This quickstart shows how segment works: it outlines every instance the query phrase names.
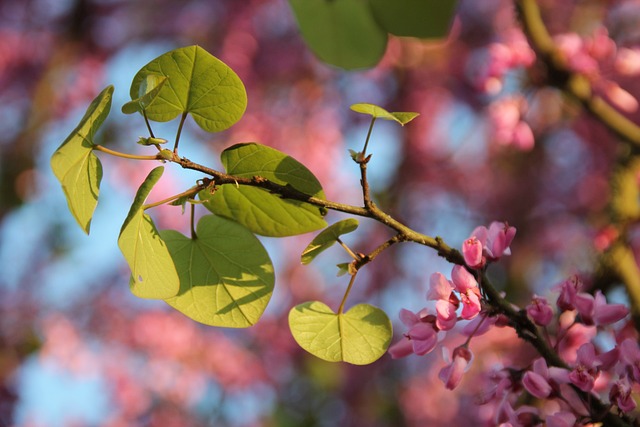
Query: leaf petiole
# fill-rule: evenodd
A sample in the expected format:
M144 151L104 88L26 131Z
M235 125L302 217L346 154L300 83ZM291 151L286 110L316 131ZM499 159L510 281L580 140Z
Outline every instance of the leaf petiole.
M203 185L197 185L187 190L178 194L162 200L148 204L145 204L142 209L144 210L155 207L165 204L170 203L181 198L187 197L194 196L200 191L206 187Z
M357 270L353 275L352 273L349 283L342 300L337 312L338 314L342 314L343 313L347 298L351 290L357 274Z
M137 155L119 152L105 147L101 145L93 145L93 149L118 157L129 159L138 160L159 160L156 154L152 156L146 155Z

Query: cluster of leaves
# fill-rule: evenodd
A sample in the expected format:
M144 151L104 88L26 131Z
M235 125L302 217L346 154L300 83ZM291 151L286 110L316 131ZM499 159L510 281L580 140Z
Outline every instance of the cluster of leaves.
M339 1L315 0L289 0L297 20L302 34L310 49L323 61L346 69L368 68L378 63L386 50L388 35L424 38L440 38L446 35L451 24L456 4L455 0L396 0L392 2L384 0L343 0Z
M180 131L189 114L204 131L215 132L226 130L241 118L246 108L247 96L242 80L228 66L198 46L190 46L166 53L148 63L134 77L130 92L132 100L121 107L125 114L140 113L147 126L149 137L141 137L139 143L157 151L155 155L143 156L115 152L94 142L95 134L110 112L113 86L105 88L90 105L80 123L51 157L51 166L65 193L70 211L88 235L93 214L98 202L102 170L96 151L141 161L171 162L211 175L201 179L191 188L166 200L147 204L146 200L161 178L165 166L154 168L140 186L120 231L118 245L131 270L130 287L132 293L141 298L160 299L189 317L206 325L237 328L251 326L260 319L273 293L275 278L273 265L265 248L256 236L284 237L315 231L326 227L323 189L317 179L304 165L278 150L253 142L233 145L220 153L225 172L215 171L178 156ZM362 303L343 311L350 285L337 312L320 301L305 302L290 310L289 322L293 336L304 349L325 360L364 364L372 363L386 352L392 336L391 323L387 315L377 307ZM191 205L191 237L174 230L158 230L147 210L162 204ZM307 263L359 225L356 219L348 219L329 226L312 241L302 255L302 262ZM416 113L392 113L372 104L355 104L352 110L378 118L396 121L403 125L416 117ZM167 140L154 136L149 121L167 122L178 117L180 121L173 150L160 147ZM361 257L349 250L355 261L340 266L344 274L348 272L353 283ZM201 217L195 226L195 204L201 204L213 214ZM364 162L364 152L353 154L355 162Z

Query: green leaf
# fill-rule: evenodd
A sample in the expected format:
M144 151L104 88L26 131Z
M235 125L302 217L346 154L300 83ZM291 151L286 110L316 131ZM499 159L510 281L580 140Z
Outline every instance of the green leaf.
M289 324L293 337L302 348L321 359L333 362L343 361L349 363L359 365L369 364L377 360L387 351L392 335L392 327L388 316L379 308L366 304L359 304L342 314L335 314L328 306L321 302L315 301L301 304L293 308L289 314Z
M207 325L238 328L251 326L259 320L269 301L274 287L274 275L273 266L266 251L258 239L246 228L234 222L209 214L199 220L195 239L190 239L173 230L162 230L161 235L168 246L180 277L180 290L177 296L167 299L166 302L192 319Z
M375 18L381 27L388 32L397 36L405 36L423 38L443 38L447 36L452 22L456 7L456 0L369 0Z
M208 209L215 214L235 221L243 225L256 234L275 237L291 236L317 230L326 227L321 209L308 203L284 198L260 188L243 185L226 184L221 186L212 194L207 190L200 191L199 195ZM281 185L288 185L300 192L316 197L324 199L322 188L315 176L303 165L291 157L275 149L256 143L235 144L222 152L221 159L228 174L244 178L259 176Z
M345 69L355 69L375 66L382 57L385 51L388 37L387 32L380 27L374 17L369 4L362 0L341 0L337 1L317 0L289 0L303 37L309 47L320 60Z
M148 73L142 81L138 88L138 98L132 100L126 103L122 107L122 112L125 114L131 114L145 110L153 101L158 95L163 86L167 82L167 77Z
M239 120L244 113L247 103L247 96L243 83L233 70L199 46L190 46L168 52L151 61L138 72L133 80L130 92L132 100L138 98L149 75L165 76L167 80L153 101L144 110L150 120L162 122L169 121L184 113L190 113L197 124L203 129L210 132L217 132L227 129Z
M403 126L411 121L419 115L419 113L413 112L389 112L383 108L370 103L359 103L351 105L350 109L356 112L369 115L375 118L379 118L387 120L392 120L398 122Z
M113 86L108 86L93 100L79 124L52 155L50 164L54 174L62 186L70 211L85 233L89 234L92 216L98 201L99 189L102 177L102 167L100 162L93 152L94 145L93 137L108 115L111 107Z
M341 235L353 232L358 226L358 219L350 218L335 223L328 227L316 236L304 250L301 256L301 260L302 264L309 264L319 254L333 245Z
M153 187L161 177L164 167L160 166L151 171L138 190L128 215L123 224L118 241L118 245L128 264L132 273L130 284L131 292L140 298L165 299L177 295L180 288L180 282L174 263L166 245L151 218L145 213L143 204Z
M337 276L339 277L348 274L352 275L356 274L357 270L356 270L354 265L353 262L349 262L345 263L341 263L336 265L338 267L338 271Z

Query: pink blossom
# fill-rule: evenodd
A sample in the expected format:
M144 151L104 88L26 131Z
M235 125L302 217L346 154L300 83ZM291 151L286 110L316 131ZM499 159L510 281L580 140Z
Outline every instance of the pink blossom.
M560 337L560 341L558 345L558 353L564 360L570 364L574 364L577 359L577 351L582 345L591 341L597 335L597 328L594 326L589 326L578 323L574 323L566 330L564 335Z
M441 369L439 373L439 378L444 382L447 389L452 390L456 388L460 382L464 373L467 369L472 357L472 353L465 346L459 346L453 352L453 359L450 364Z
M434 325L435 319L433 315L429 315L424 309L417 314L403 308L400 313L400 319L409 328L408 332L404 334L404 338L389 348L389 352L393 358L399 358L407 356L412 353L419 355L423 355L428 353L434 349L438 341L437 332Z
M497 261L502 255L511 255L510 245L516 233L515 227L510 226L505 222L499 222L495 221L490 224L488 229L482 225L473 230L470 237L463 244L462 252L466 263L472 268L482 268L487 261ZM479 254L479 246L482 246L482 258Z
M569 311L575 309L575 299L578 292L582 287L582 283L578 277L575 275L570 278L559 285L557 287L560 291L557 301L557 306L563 311Z
M452 284L440 273L433 273L430 278L430 284L426 299L436 301L436 326L441 330L449 330L453 328L457 321L457 316L456 311L459 305L459 301L453 292L454 288Z
M491 126L491 136L492 140L501 145L511 145L522 150L530 150L534 144L534 136L530 126L521 118L528 107L523 97L518 97L511 96L504 97L492 103L488 109L488 116Z
M522 380L522 384L527 391L534 396L543 399L549 397L554 390L557 391L560 384L569 382L568 373L565 369L554 367L548 367L545 360L541 357L533 361L532 370L526 372Z
M502 255L511 255L510 245L516 233L515 227L510 226L505 222L499 222L495 221L490 224L488 232L486 245L489 251L489 256L494 259L499 259Z
M615 404L618 408L624 412L629 412L634 410L637 405L635 401L631 396L631 392L632 390L631 386L626 378L622 378L614 383L610 391L609 396L610 401Z
M615 82L607 80L602 82L600 86L611 103L623 111L629 113L635 112L638 108L638 101L633 95L621 87Z
M623 365L624 373L636 382L640 382L640 348L637 342L633 339L627 337L619 346L619 352L620 360Z
M627 48L623 47L618 50L615 62L615 68L617 72L621 74L630 76L640 74L640 48Z
M480 241L476 236L472 236L463 242L462 252L465 262L468 266L472 268L479 269L483 267L486 263L486 259L483 255L483 245Z
M473 318L480 312L481 308L480 298L481 297L477 282L474 276L463 266L455 265L452 270L451 276L454 287L460 294L460 298L463 304L463 307L461 315L462 318L468 320Z
M574 302L583 322L588 325L593 325L602 326L617 322L623 318L628 314L628 310L623 304L607 304L605 296L600 291L596 291L595 297L586 293L578 293L575 298Z
M551 321L553 317L553 311L550 305L544 297L534 296L532 303L527 306L526 309L527 313L535 323L541 326L547 326Z
M569 378L572 383L583 391L588 392L592 390L596 379L599 375L599 367L601 363L596 356L595 349L592 343L589 342L582 345L577 352L577 364L569 375Z

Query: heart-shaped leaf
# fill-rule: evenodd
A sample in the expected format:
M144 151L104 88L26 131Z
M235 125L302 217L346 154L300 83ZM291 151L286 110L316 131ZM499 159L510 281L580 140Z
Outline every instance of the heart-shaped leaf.
M130 91L132 100L139 98L141 93L147 93L141 87L146 84L149 74L163 76L168 79L153 101L144 110L150 120L164 122L169 121L184 113L190 113L197 124L203 129L210 132L217 132L227 129L239 120L244 113L247 103L247 96L243 83L233 70L199 46L190 46L168 52L149 62L134 77Z
M384 30L397 36L405 36L423 38L442 38L446 37L452 22L456 6L456 0L369 0L376 20Z
M180 281L174 263L166 245L151 218L144 211L143 205L151 190L163 173L164 167L160 166L152 170L139 188L128 215L122 227L118 241L118 246L128 263L132 273L130 284L131 292L140 298L165 299L177 295L180 288Z
M341 0L337 1L317 0L289 0L303 37L307 44L317 57L323 61L336 66L347 69L365 68L375 66L382 57L385 51L388 37L387 32L380 27L374 17L369 4L362 0Z
M102 167L100 162L93 152L94 145L93 140L95 134L110 112L113 90L113 86L108 86L93 100L79 124L54 153L51 158L50 164L54 174L62 186L70 211L85 233L89 234L92 216L98 201L99 189L102 177Z
M411 121L419 115L419 113L413 112L389 112L383 108L370 103L360 103L351 105L351 110L360 113L369 115L375 118L378 118L395 121L399 123L403 126Z
M167 82L167 77L153 74L148 74L142 81L138 89L138 98L132 100L126 103L122 107L122 112L125 114L132 114L136 112L140 112L146 108L156 98L163 86Z
M273 266L266 251L258 239L246 228L234 222L212 215L207 215L198 222L195 239L190 239L175 230L162 230L161 235L168 247L180 277L180 290L177 296L166 300L167 303L194 320L208 325L238 328L251 326L259 320L271 297L274 286L274 277Z
M358 220L354 218L349 218L335 223L325 229L316 236L304 250L301 256L301 260L302 264L309 264L319 254L333 245L341 235L352 232L358 228Z
M293 337L302 348L321 359L333 362L343 361L349 363L359 365L369 364L377 360L387 351L392 335L392 327L388 316L379 308L366 304L358 304L345 313L337 314L322 302L315 301L301 304L293 308L289 314L289 324Z
M222 185L212 194L207 190L200 191L199 195L207 209L216 214L240 223L256 234L275 237L291 236L321 229L327 225L319 208L308 203L281 197L260 188L231 184ZM288 185L300 192L316 197L325 199L322 188L315 176L303 165L291 157L275 149L256 143L244 143L235 145L223 151L221 159L227 173L235 176L247 178L259 176L281 185Z

